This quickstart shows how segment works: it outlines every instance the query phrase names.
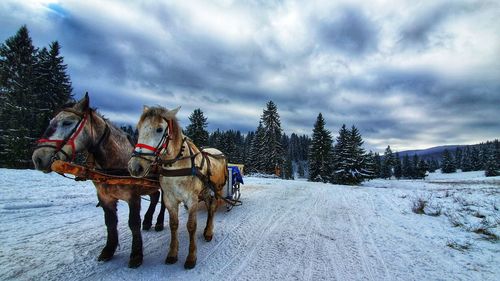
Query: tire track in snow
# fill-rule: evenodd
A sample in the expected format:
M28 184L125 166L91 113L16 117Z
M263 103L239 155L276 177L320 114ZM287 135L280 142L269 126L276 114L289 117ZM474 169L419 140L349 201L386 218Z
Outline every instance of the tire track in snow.
M368 229L367 225L369 225L371 216L375 215L375 210L372 208L369 216L366 212L369 211L364 208L354 208L358 212L348 212L349 219L352 223L354 233L357 233L356 238L360 252L360 256L362 260L365 271L371 280L390 280L385 262L380 252L373 239L373 232ZM344 193L341 198L344 204L348 205L350 201L352 203L360 200L352 196L353 192L359 193L359 190L353 190L349 193ZM362 201L367 201L373 203L371 199L366 196L363 196ZM366 208L369 204L365 204ZM349 201L347 198L349 195Z
M206 253L210 253L210 260L206 263L208 256L203 262L203 266L207 267L216 276L226 279L230 276L237 276L238 279L245 279L244 273L246 268L253 268L257 265L264 265L268 262L271 266L276 260L263 261L269 257L280 257L280 249L274 247L269 243L269 239L274 239L276 234L281 232L283 225L290 221L287 220L294 217L292 213L297 211L294 207L302 200L306 200L298 188L289 188L281 186L268 189L264 191L253 192L251 200L245 201L246 208L238 208L237 210L240 215L236 216L242 221L236 226L232 227L230 231L224 232L224 237L214 248ZM224 227L231 224L224 220Z
M280 205L276 211L273 211L273 215L264 220L265 222L254 237L246 240L246 243L243 244L243 247L250 247L241 259L241 255L235 255L233 259L224 267L220 270L223 272L228 268L235 262L238 261L240 265L234 271L232 276L236 276L241 273L255 253L258 247L260 247L282 221L283 219L291 214L291 209L287 206Z

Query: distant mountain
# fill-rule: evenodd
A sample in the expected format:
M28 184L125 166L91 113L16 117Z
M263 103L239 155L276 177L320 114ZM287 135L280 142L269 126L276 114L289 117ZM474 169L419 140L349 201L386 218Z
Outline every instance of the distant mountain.
M493 145L493 141L489 141L477 144L469 145L448 145L438 146L420 150L408 150L399 152L400 159L407 155L411 157L416 154L421 158L425 160L435 159L436 160L441 161L443 152L446 148L454 156L457 148L461 148L463 152L466 146L471 148L475 147L479 149L485 145Z
M451 152L454 153L457 147L463 148L469 145L445 145L443 146L438 146L420 150L408 150L399 152L399 156L402 158L406 155L410 156L410 157L416 154L421 158L425 160L432 159L441 160L442 154L445 149L447 149Z

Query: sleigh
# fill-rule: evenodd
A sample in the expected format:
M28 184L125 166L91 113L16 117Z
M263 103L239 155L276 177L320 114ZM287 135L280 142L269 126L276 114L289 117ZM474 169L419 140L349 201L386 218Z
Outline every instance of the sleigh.
M232 207L241 205L241 201L239 199L241 195L240 184L243 184L242 172L244 166L237 164L228 164L228 171L229 177L225 187L225 191L224 192L225 198L231 202L235 202L237 204L231 204L226 202L226 207L228 211L232 209Z

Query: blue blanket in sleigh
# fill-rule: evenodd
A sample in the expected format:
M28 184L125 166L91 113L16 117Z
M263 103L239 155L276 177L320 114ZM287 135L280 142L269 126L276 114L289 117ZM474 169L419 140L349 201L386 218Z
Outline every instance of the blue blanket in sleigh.
M244 184L242 176L240 171L238 167L234 166L231 167L232 180L233 184L239 183Z

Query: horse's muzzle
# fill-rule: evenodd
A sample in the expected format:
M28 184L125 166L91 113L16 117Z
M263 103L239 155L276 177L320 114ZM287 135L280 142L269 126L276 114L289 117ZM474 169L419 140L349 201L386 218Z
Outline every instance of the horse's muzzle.
M32 160L36 169L44 172L45 173L49 173L52 171L51 166L53 158L53 156L51 153L47 153L46 149L42 148L35 150L32 156Z
M145 176L146 169L145 168L139 159L133 157L129 160L128 165L128 169L131 176L137 178L141 178Z

